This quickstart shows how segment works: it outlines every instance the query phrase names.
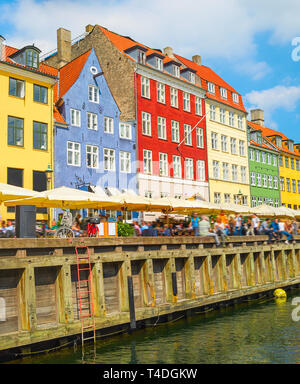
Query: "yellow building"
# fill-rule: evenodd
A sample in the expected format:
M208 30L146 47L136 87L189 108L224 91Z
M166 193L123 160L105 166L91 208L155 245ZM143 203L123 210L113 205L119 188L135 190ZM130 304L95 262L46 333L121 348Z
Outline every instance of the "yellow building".
M264 126L264 111L262 110L251 111L257 115L252 116L252 121L260 125L263 135L269 139L280 152L279 161L280 192L281 196L281 204L284 206L295 209L300 209L300 144L295 144L294 141L283 134L277 131L268 128Z
M47 178L46 171L49 167L53 169L52 136L53 116L52 101L53 87L56 81L56 70L43 64L39 64L39 58L40 50L34 46L27 46L20 50L4 45L4 38L0 35L0 124L1 128L0 135L1 150L0 165L0 182L11 184L38 191L51 188L52 179ZM14 208L7 208L2 205L0 209L2 220L15 219ZM47 211L38 209L37 220L48 219Z

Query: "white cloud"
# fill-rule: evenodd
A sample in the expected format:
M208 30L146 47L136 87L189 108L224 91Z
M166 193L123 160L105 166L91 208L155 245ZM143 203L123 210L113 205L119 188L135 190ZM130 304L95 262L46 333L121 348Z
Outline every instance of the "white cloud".
M13 32L6 35L8 44L20 46L34 42L44 53L56 47L56 28L63 27L71 30L73 38L83 33L86 24L100 24L121 34L128 35L147 45L158 48L173 46L178 53L190 57L195 54L203 55L203 63L210 58L225 59L235 67L258 81L272 70L266 62L256 62L256 36L261 32L270 31L272 43L285 43L300 34L298 16L300 12L300 2L296 0L254 0L250 1L230 0L162 0L143 1L137 0L88 0L84 1L74 0L49 0L40 2L36 0L18 0L0 8L0 22L13 23Z
M274 129L277 129L277 124L272 120L273 113L277 110L284 110L288 112L292 112L296 110L297 104L300 100L300 86L284 86L280 85L272 88L260 91L253 91L245 95L244 100L247 106L249 111L252 109L259 108L265 110L265 121L267 126Z

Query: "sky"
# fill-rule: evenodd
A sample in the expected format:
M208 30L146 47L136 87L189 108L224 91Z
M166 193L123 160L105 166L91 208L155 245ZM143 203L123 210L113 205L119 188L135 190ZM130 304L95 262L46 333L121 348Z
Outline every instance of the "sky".
M120 34L128 36L150 47L161 49L167 46L172 46L175 52L190 59L196 54L202 56L202 63L210 67L242 95L246 109L260 108L265 111L265 126L280 131L296 142L300 142L300 27L299 19L300 11L300 0L153 0L149 1L133 0L45 0L0 0L0 35L5 36L6 44L19 48L33 43L42 50L42 55L56 48L56 30L61 27L71 30L72 39L84 33L86 24L98 24Z

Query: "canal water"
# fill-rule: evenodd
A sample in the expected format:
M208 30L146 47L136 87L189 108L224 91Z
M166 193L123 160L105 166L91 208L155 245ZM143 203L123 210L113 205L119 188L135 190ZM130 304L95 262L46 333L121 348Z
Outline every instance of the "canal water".
M115 336L109 339L97 340L96 355L94 355L92 347L87 347L84 359L79 346L75 352L74 347L35 357L25 358L13 363L74 364L90 363L103 364L168 364L211 364L238 363L242 364L279 363L300 363L300 322L293 321L292 314L296 307L292 305L292 298L300 296L300 290L288 291L288 299L284 301L271 298L263 298L259 301L254 301L199 315L186 319L180 319L164 325L158 325L129 334Z

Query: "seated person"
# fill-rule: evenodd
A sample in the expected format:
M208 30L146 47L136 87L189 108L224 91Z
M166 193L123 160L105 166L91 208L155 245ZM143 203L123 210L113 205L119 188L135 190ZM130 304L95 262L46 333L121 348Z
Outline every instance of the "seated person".
M214 237L217 246L221 245L217 234L212 232L209 221L209 218L205 216L203 216L199 224L199 236L208 237ZM223 241L223 246L225 246L225 244ZM224 241L224 239L221 240Z
M261 228L262 234L264 234L268 235L269 239L269 243L271 243L271 241L274 237L273 233L273 229L270 225L270 219L268 218L261 224Z
M75 237L80 237L82 235L83 231L81 230L80 223L75 221L72 227L72 231L73 231Z
M58 226L55 220L52 221L52 227L51 225L50 229L45 229L45 234L48 236L54 235L54 234L59 227Z
M1 222L0 233L0 237L6 237L6 222L4 221Z
M166 224L165 223L164 228L162 234L164 236L171 236L171 231L168 225Z
M5 237L14 237L15 235L15 228L12 224L12 221L11 220L7 220L7 226L5 228Z

